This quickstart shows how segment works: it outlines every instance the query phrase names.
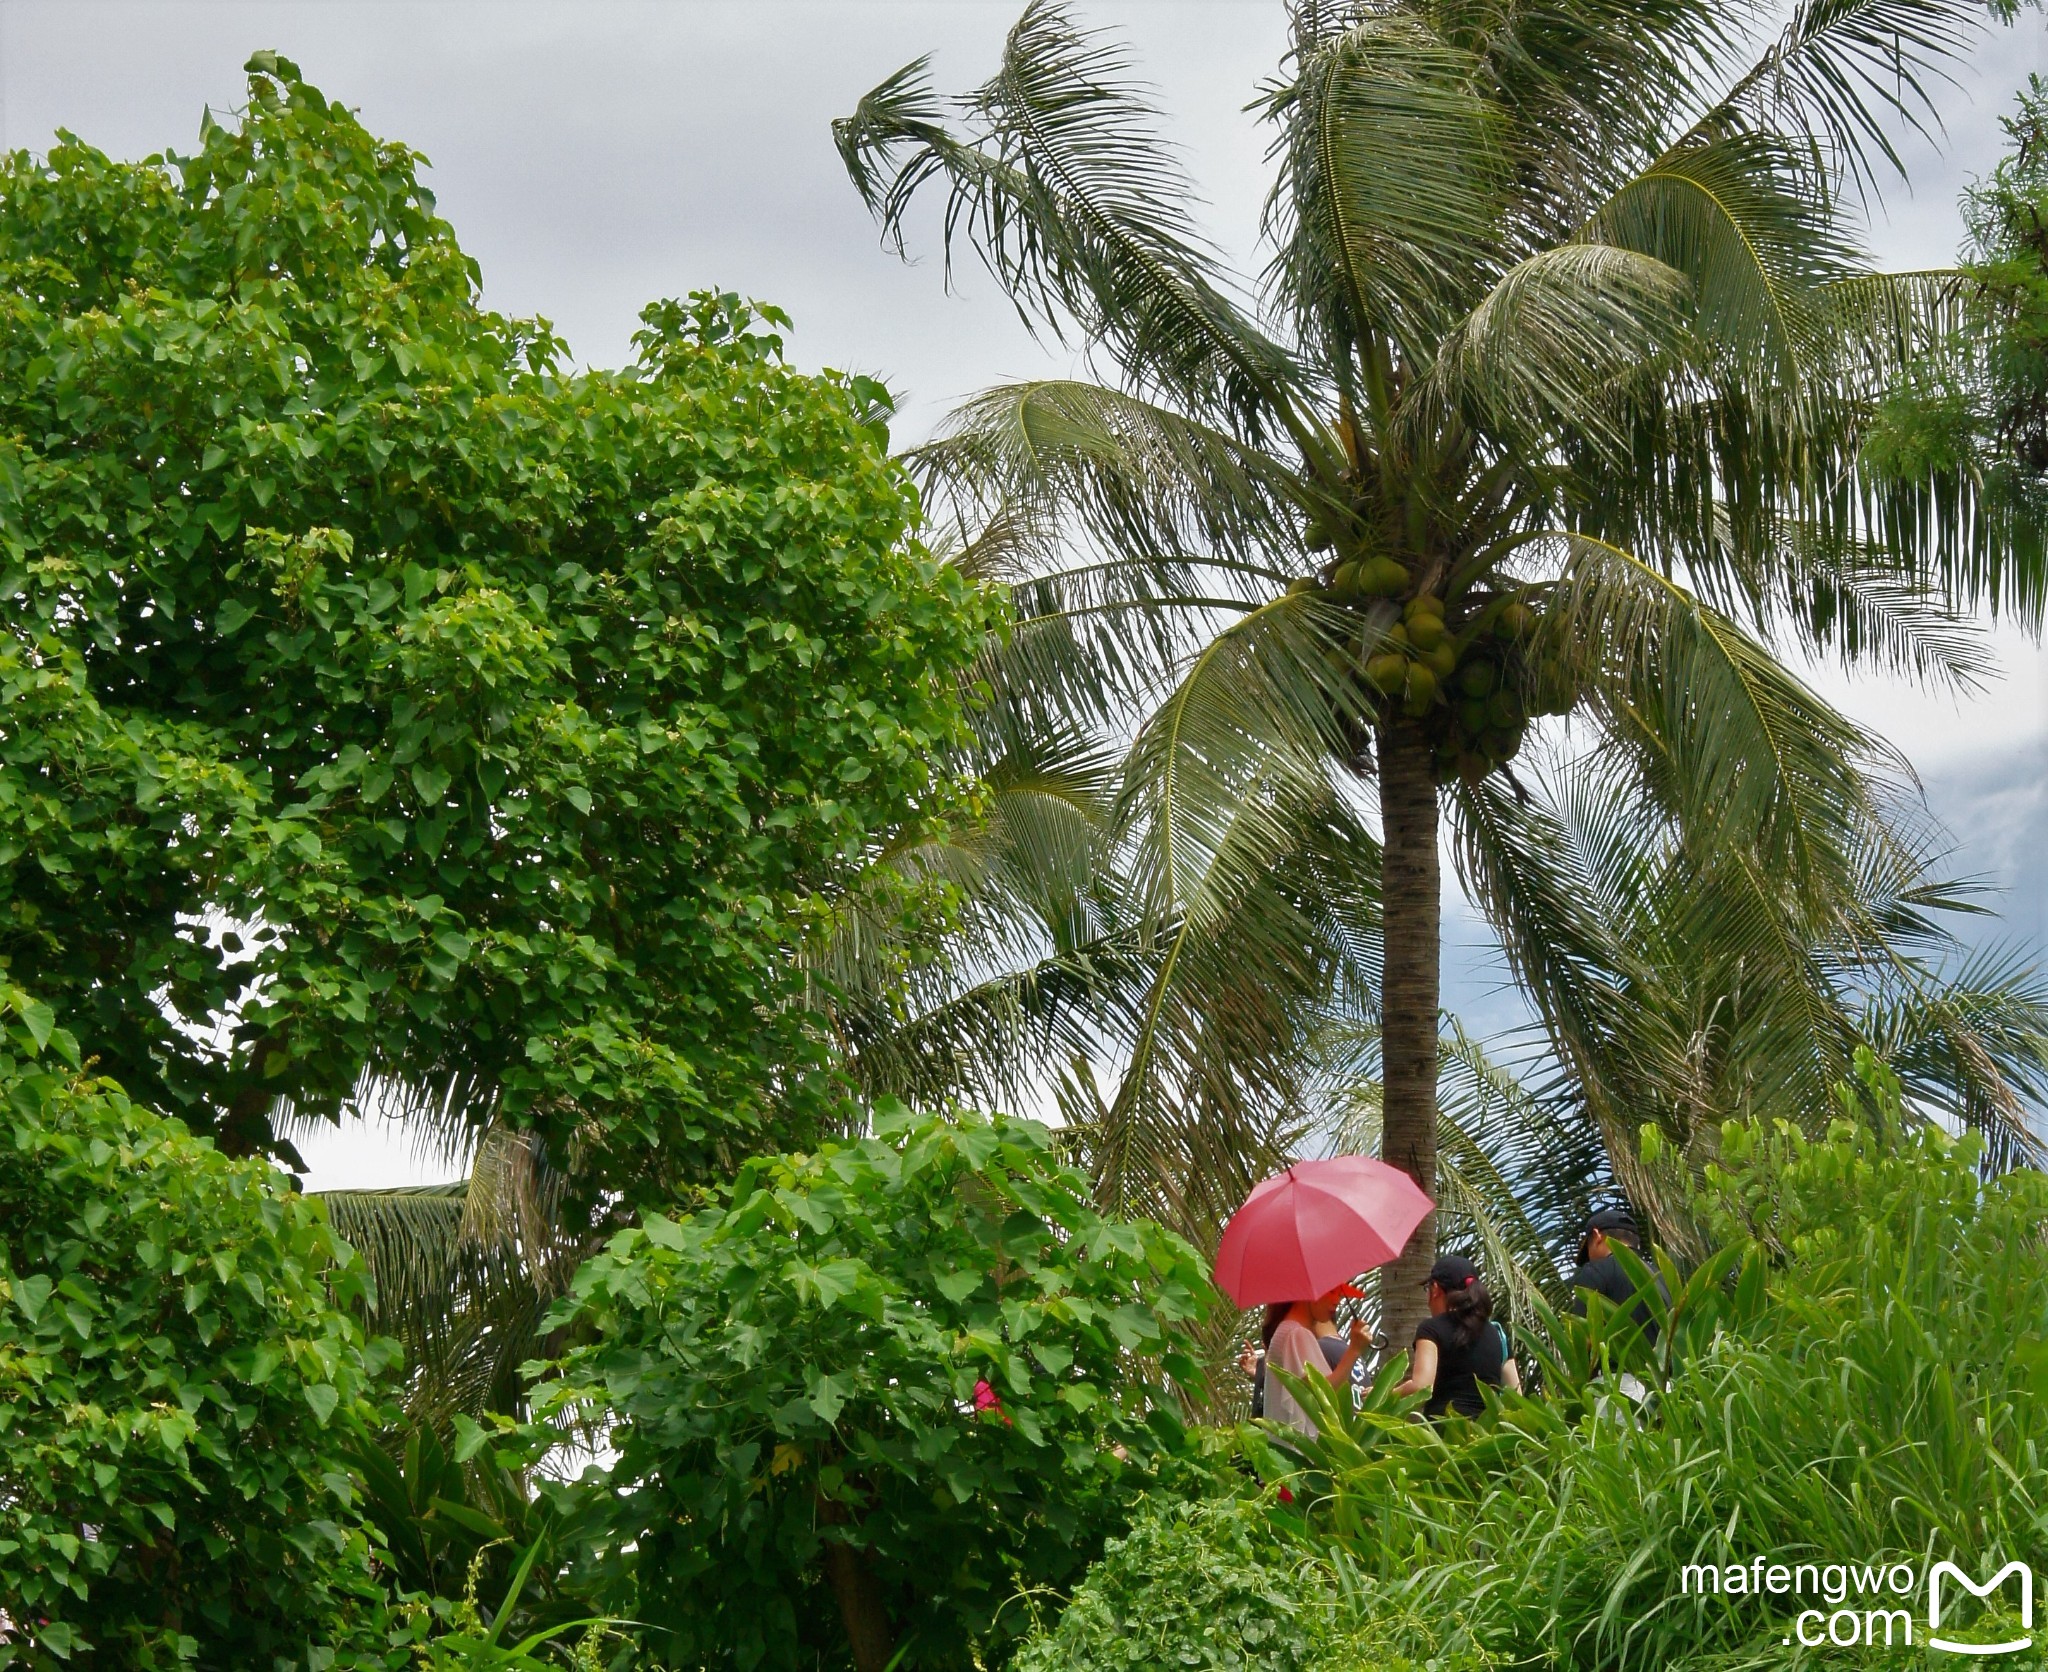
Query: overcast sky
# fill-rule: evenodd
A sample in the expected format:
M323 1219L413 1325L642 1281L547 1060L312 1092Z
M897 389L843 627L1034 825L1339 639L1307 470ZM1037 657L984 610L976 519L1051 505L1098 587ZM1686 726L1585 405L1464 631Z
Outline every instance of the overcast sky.
M0 144L41 151L60 127L121 157L194 147L202 107L226 113L244 102L242 62L259 47L281 51L376 130L425 152L440 206L483 269L487 302L506 312L547 316L586 364L624 360L639 308L651 299L714 286L776 301L796 318L791 350L799 362L881 374L904 400L899 434L922 434L956 398L995 380L1041 373L1048 364L984 274L963 267L950 296L930 240L912 267L881 249L831 147L828 123L892 70L929 51L941 88L964 89L988 75L1021 0L225 0L0 0ZM1831 698L1889 735L1918 766L1934 809L1958 838L1957 870L1996 885L2003 920L1980 931L2048 949L2048 661L2030 640L1997 631L2003 678L1973 699L1814 672ZM1081 14L1126 36L1210 205L1209 232L1252 267L1264 181L1264 136L1242 107L1283 50L1281 0L1095 0ZM1944 265L1960 244L1957 194L1999 154L1999 119L2030 72L2048 72L2048 28L2036 13L1989 41L1943 97L1944 146L1908 145L1913 190L1894 192L1870 231L1871 245L1893 266ZM1470 914L1449 913L1448 1000L1484 1029L1516 1014ZM310 1151L316 1187L414 1176L389 1149L357 1133Z

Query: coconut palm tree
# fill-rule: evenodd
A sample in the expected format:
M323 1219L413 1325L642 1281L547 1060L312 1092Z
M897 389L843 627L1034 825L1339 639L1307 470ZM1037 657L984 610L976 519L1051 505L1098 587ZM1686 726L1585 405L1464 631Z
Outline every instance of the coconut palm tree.
M835 131L850 176L899 248L926 188L941 191L947 257L970 245L1033 327L1081 347L1106 374L988 390L917 456L936 515L956 521L974 563L1014 581L1019 623L987 669L990 690L1025 722L1136 734L1116 792L1142 905L1129 933L1146 947L1257 891L1326 808L1376 797L1380 843L1350 835L1357 872L1375 876L1384 937L1378 1013L1383 1154L1435 1188L1442 836L1448 814L1466 887L1489 914L1523 983L1541 991L1568 876L1549 867L1512 764L1537 718L1555 715L1655 802L1685 857L1748 897L1750 926L1802 924L1804 944L1882 939L1859 915L1858 873L1887 842L1884 750L1815 696L1768 648L1786 640L1928 677L1969 678L1977 664L1944 608L1998 577L2005 598L2039 606L2039 548L1960 481L1879 474L1861 445L1880 402L1939 353L1957 307L1945 274L1880 275L1856 244L1857 205L1898 160L1890 135L1930 114L1926 88L1976 27L1975 0L1801 0L1786 17L1758 0L1374 0L1296 5L1290 55L1258 101L1274 132L1269 267L1257 297L1197 233L1189 188L1117 50L1047 0L1033 0L988 83L957 101L938 97L922 60L881 83ZM1170 1118L1198 1130L1204 1100L1146 1109L1147 1076L1125 1076L1101 1123L1112 1134ZM1427 1224L1389 1274L1387 1327L1405 1333L1434 1244ZM1200 1050L1159 1019L1130 1048Z
M1500 857L1518 881L1519 942L1540 1024L1482 1045L1452 1019L1440 1044L1437 1125L1439 1230L1453 1247L1478 1254L1518 1317L1533 1290L1560 1301L1561 1261L1593 1201L1624 1185L1668 1247L1695 1253L1682 1178L1710 1156L1721 1121L1771 1115L1824 1127L1864 1045L1895 1065L1917 1115L1983 1131L1994 1167L2043 1159L2028 1112L2048 1102L2048 984L2009 953L1968 951L1949 925L1973 907L1970 888L1943 881L1944 839L1902 787L1882 823L1863 826L1851 898L1818 919L1797 899L1742 887L1739 854L1701 865L1659 799L1618 760L1537 746L1518 761L1515 845ZM878 847L864 887L840 901L811 957L812 1002L828 1020L849 1075L869 1098L1062 1110L1070 1140L1116 1203L1163 1219L1205 1246L1254 1181L1300 1154L1377 1149L1384 1111L1375 979L1380 935L1373 879L1356 861L1371 839L1334 806L1326 829L1232 895L1198 891L1183 916L1144 933L1143 831L1118 830L1118 763L1094 740L1002 737L955 766L984 784L979 816ZM1220 1317L1199 1345L1218 1371L1237 1353L1236 1321ZM935 918L901 910L904 893L941 881L949 909ZM1639 1133L1649 1125L1677 1167L1645 1168ZM1234 1382L1219 1374L1212 1390L1227 1404Z

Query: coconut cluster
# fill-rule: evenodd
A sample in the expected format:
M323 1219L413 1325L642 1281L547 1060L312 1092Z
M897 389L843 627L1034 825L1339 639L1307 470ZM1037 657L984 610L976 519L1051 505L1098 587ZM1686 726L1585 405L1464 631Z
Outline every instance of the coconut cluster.
M1402 714L1419 724L1431 743L1436 777L1477 779L1511 760L1522 746L1531 715L1566 712L1577 695L1558 660L1544 648L1541 613L1528 597L1517 593L1467 593L1450 607L1436 594L1414 591L1411 571L1390 556L1340 562L1325 577L1296 582L1293 591L1319 591L1363 611L1359 632L1337 653L1380 715Z

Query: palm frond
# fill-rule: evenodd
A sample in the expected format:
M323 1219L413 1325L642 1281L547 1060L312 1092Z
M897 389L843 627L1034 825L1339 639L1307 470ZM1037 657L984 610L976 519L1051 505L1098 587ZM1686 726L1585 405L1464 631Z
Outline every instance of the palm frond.
M868 1092L937 1105L959 1096L1015 1107L1033 1081L1100 1038L1100 997L1123 981L1132 955L1097 903L1116 758L1082 734L1018 732L1013 715L994 727L1000 751L981 766L983 793L976 817L877 848L862 884L834 903L807 954L812 1006L828 1016L855 1080ZM935 915L905 896L934 881L949 892L945 908Z
M1602 541L1572 535L1560 580L1547 599L1546 622L1553 653L1578 676L1583 701L1669 809L1697 850L1752 854L1776 887L1802 890L1815 902L1843 892L1855 830L1863 828L1873 808L1873 773L1905 774L1904 763L1887 745L1831 708L1738 626L1632 555Z
M1564 241L1632 160L1664 150L1673 111L1690 107L1697 89L1742 41L1757 6L1706 0L1577 0L1569 6L1487 6L1472 8L1461 21L1473 40L1483 83L1506 115L1514 172L1513 218L1523 247L1536 249Z
M1815 1130L1833 1115L1832 1087L1848 1075L1855 1048L1866 1043L1900 1068L1913 1106L1985 1131L1997 1166L2038 1155L2042 1138L2027 1107L2042 1103L2043 991L2038 976L2012 959L1974 958L1945 969L1956 943L1945 919L1969 899L1930 868L1941 858L1932 832L1907 804L1876 804L1847 857L1848 892L1829 914L1816 914L1790 891L1757 886L1755 869L1734 855L1702 856L1628 770L1592 755L1554 762L1519 799L1479 785L1460 796L1461 865L1492 908L1516 973L1544 1020L1564 1090L1606 1135L1613 1165L1639 1203L1680 1226L1683 1207L1636 1162L1636 1129L1652 1123L1693 1163L1709 1157L1722 1120L1785 1117Z
M1899 1075L1914 1106L1986 1136L1988 1162L1995 1172L2018 1166L2040 1167L2048 1157L2048 1130L2043 1129L2039 1112L2048 1106L2048 982L2031 959L2016 949L1993 946L1962 958L1949 967L1903 964L1886 969L1871 987L1857 1032Z
M1085 1139L1107 1201L1161 1216L1204 1246L1212 1246L1223 1222L1253 1185L1298 1149L1314 1113L1310 1042L1332 1017L1369 1015L1378 959L1377 897L1355 868L1371 849L1371 836L1331 797L1318 812L1304 808L1255 874L1232 880L1246 847L1276 839L1263 818L1249 819L1214 850L1210 874L1186 879L1192 893L1179 915L1158 926L1151 981L1128 1004L1130 1031L1118 1085Z
M1903 178L1905 170L1895 137L1900 127L1930 138L1939 127L1938 95L1955 83L1951 71L1987 24L1987 8L1970 0L1800 0L1782 31L1698 122L1698 132L1765 131L1788 136L1825 158L1832 175L1872 192L1883 169Z
M1408 405L1432 430L1443 423L1432 408L1461 411L1477 429L1541 456L1562 439L1619 460L1633 444L1620 396L1627 385L1653 368L1684 363L1691 351L1692 288L1686 274L1649 255L1607 244L1562 244L1520 262L1501 277L1466 318L1451 330Z
M1341 732L1343 692L1353 689L1354 654L1346 642L1326 637L1331 625L1308 596L1272 602L1211 641L1139 731L1124 777L1116 822L1134 840L1136 881L1150 913L1159 917L1202 911L1209 900L1226 899L1254 880L1270 856L1289 851L1288 827L1298 807L1320 805L1330 794L1327 762Z
M377 1289L371 1327L397 1338L406 1349L406 1403L413 1418L438 1423L456 1413L523 1412L525 1391L518 1367L541 1353L541 1319L591 1245L562 1218L563 1179L547 1166L535 1136L494 1125L480 1141L470 1179L455 1185L406 1189L330 1191L318 1194L337 1232L361 1254Z
M1167 391L1192 411L1218 418L1251 436L1289 431L1299 373L1288 355L1257 328L1235 298L1216 252L1196 232L1186 177L1154 129L1154 115L1130 80L1124 52L1075 24L1066 6L1034 0L1011 31L997 75L960 103L975 132L964 140L948 130L948 105L933 93L922 60L880 85L833 128L842 158L869 208L898 242L909 207L925 184L942 180L948 192L943 224L950 261L955 238L966 237L1032 329L1062 336L1069 329L1110 354L1133 389Z
M1786 639L1815 655L1830 656L1844 666L1964 692L1978 688L1994 673L1995 661L1976 622L1956 606L1949 589L1891 543L1850 541L1789 524L1765 550L1742 550L1730 545L1719 563L1699 566L1688 575L1703 599L1724 615L1744 617L1766 639Z
M1012 631L990 644L974 677L991 688L998 711L1032 710L1037 726L1125 722L1226 619L1254 609L1310 566L1301 553L1306 521L1349 516L1271 456L1206 425L1131 395L1073 381L1048 381L991 390L956 413L946 432L908 458L942 527L969 531L963 543L983 574L1012 586Z
M1816 371L1808 363L1822 351L1814 292L1859 270L1856 251L1843 240L1821 187L1802 157L1774 135L1747 133L1692 140L1658 157L1616 190L1588 218L1580 235L1651 257L1691 281L1694 333L1713 373L1761 396L1775 391L1797 403Z
M1428 364L1436 341L1474 302L1510 258L1503 243L1507 169L1500 113L1483 95L1473 54L1437 35L1418 9L1373 9L1355 14L1348 27L1301 43L1292 80L1268 91L1261 107L1281 128L1274 149L1280 168L1267 213L1267 231L1278 252L1268 281L1290 303L1297 333L1339 377L1359 409L1384 414L1389 404L1390 349L1410 364ZM1354 382L1362 355L1365 384Z
M1134 395L1075 380L1043 380L988 389L956 410L938 439L904 456L930 499L966 507L962 520L986 525L1001 515L1039 514L1041 525L1127 558L1198 564L1220 559L1282 584L1307 565L1274 566L1276 557L1300 551L1307 518L1341 516L1349 507L1323 493L1306 492L1298 468L1211 426Z
M413 1070L382 1063L365 1066L346 1096L317 1101L304 1098L279 1098L269 1114L273 1130L287 1138L302 1136L348 1119L379 1119L404 1127L417 1159L452 1168L466 1167L481 1136L496 1119L499 1093L495 1082L461 1066Z

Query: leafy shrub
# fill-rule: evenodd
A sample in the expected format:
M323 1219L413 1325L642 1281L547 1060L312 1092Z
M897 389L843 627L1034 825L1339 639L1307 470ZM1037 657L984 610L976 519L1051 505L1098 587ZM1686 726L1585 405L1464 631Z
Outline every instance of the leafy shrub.
M1469 1652L1414 1659L1398 1643L1427 1642L1429 1633L1391 1609L1369 1619L1357 1606L1357 1584L1345 1585L1329 1558L1279 1526L1270 1510L1233 1496L1192 1503L1159 1498L1145 1504L1125 1538L1113 1540L1049 1632L1030 1641L1013 1664L1017 1672L1303 1672L1370 1666L1386 1672L1418 1672L1425 1666L1447 1672L1483 1664Z
M268 1163L227 1159L178 1123L136 1106L113 1083L77 1073L77 1045L45 1006L0 983L0 1599L12 1619L0 1665L240 1668L310 1666L356 1600L374 1595L369 1544L351 1516L342 1435L383 1363L347 1309L360 1295L361 1264Z
M1213 1293L1195 1251L1154 1224L1107 1219L1039 1124L1001 1117L914 1120L897 1110L878 1117L871 1138L745 1166L725 1202L681 1221L650 1215L582 1269L559 1319L594 1334L535 1401L541 1411L577 1406L615 1421L616 1466L566 1498L570 1514L607 1516L609 1548L637 1547L635 1575L613 1612L649 1623L662 1658L684 1666L800 1666L886 1663L900 1647L903 1668L995 1664L1030 1623L1017 1590L1071 1583L1184 1436L1160 1379L1193 1373L1175 1335Z

